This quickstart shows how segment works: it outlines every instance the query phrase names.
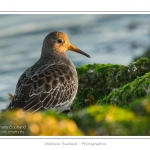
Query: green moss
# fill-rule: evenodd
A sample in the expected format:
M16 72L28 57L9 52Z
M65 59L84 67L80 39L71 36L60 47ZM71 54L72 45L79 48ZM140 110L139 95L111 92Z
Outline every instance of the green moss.
M98 104L99 103L106 102L110 102L109 98L107 97L115 97L112 99L116 99L114 101L115 104L128 104L128 101L129 103L131 98L130 94L135 91L134 90L135 86L128 85L128 83L130 83L139 77L143 76L146 73L150 71L150 59L146 58L142 58L133 63L131 63L127 66L108 64L101 64L85 65L78 67L77 68L78 75L79 79L79 86L77 95L75 100L72 106L72 109L75 110L79 108L87 107L88 106L85 102L85 99L87 99L87 95L89 94L93 96L95 100L99 100ZM142 96L142 87L140 87L135 89L139 91L134 93L136 94L135 95L131 95L135 97ZM125 93L125 97L123 97L125 88L127 89L130 88L126 94ZM123 88L119 90L119 93L117 92L120 87L122 87ZM123 100L124 101L120 101L120 96ZM139 80L139 82L143 82L141 81Z
M150 126L149 128L150 119L149 117L139 118L136 117L133 112L114 106L111 105L107 106L99 106L95 105L82 110L77 113L73 118L76 122L78 126L83 132L86 135L106 135L104 136L113 135L117 135L121 136L126 135L150 135Z
M79 77L84 75L91 67L93 65L88 64L90 65L84 65L77 67L77 72Z
M116 84L112 82L113 80L113 76L117 73L118 69L117 71L118 68L122 68L124 67L120 65L116 65L106 64L108 65L100 64L92 64L94 65L90 65L84 66L86 65L77 68L78 75L79 79L79 86L77 95L75 100L72 106L73 109L85 107L87 106L85 102L85 99L87 99L87 95L89 94L93 96L94 96L95 99L97 99L101 97L103 97L108 94L111 90L112 84L114 85Z
M150 73L147 73L143 76L139 77L132 82L129 83L124 86L119 88L119 89L112 91L109 95L105 97L101 100L101 98L98 102L98 104L104 103L106 103L104 102L109 103L125 107L128 106L129 106L130 103L137 98L143 97L145 96L149 96L150 94Z

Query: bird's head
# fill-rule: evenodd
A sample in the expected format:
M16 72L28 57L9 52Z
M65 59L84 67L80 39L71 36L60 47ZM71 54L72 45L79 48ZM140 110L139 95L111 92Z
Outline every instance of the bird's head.
M65 34L61 32L55 31L57 32L52 32L46 36L43 42L43 46L42 51L51 51L57 53L64 53L68 50L69 50L79 53L88 57L90 57L90 56L75 46L71 44L66 34Z

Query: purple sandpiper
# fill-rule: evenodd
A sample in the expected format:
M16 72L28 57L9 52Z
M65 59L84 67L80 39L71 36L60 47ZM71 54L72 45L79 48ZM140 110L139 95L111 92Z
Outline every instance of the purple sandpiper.
M26 112L30 112L32 113L43 110L52 109L56 110L58 112L62 112L68 108L72 103L75 98L77 92L78 86L78 79L76 70L73 64L66 54L65 51L70 50L82 54L90 58L90 56L75 46L71 44L66 34L56 31L57 32L52 32L45 37L42 48L40 59L32 66L24 71L18 81L13 99L9 105L7 110L9 110L17 108L21 109Z

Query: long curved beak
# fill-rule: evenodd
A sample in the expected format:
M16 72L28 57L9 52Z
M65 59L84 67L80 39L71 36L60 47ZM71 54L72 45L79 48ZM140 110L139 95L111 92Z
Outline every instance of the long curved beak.
M86 56L86 57L90 58L90 56L81 50L79 49L75 46L71 44L68 46L68 50L70 50L81 54Z

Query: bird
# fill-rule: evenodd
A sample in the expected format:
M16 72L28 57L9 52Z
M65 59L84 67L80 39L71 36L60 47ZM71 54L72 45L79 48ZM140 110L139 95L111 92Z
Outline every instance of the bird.
M55 31L48 34L44 39L42 46L41 55L38 61L33 65L25 70L20 77L17 83L15 92L14 96L12 100L7 108L7 111L16 109L20 109L25 112L34 113L38 111L43 111L48 109L52 109L60 113L66 110L71 105L74 100L77 93L78 87L78 77L76 69L74 65L67 55L66 56L66 51L70 50L81 54L89 58L89 55L70 43L68 36L64 33L59 31Z

